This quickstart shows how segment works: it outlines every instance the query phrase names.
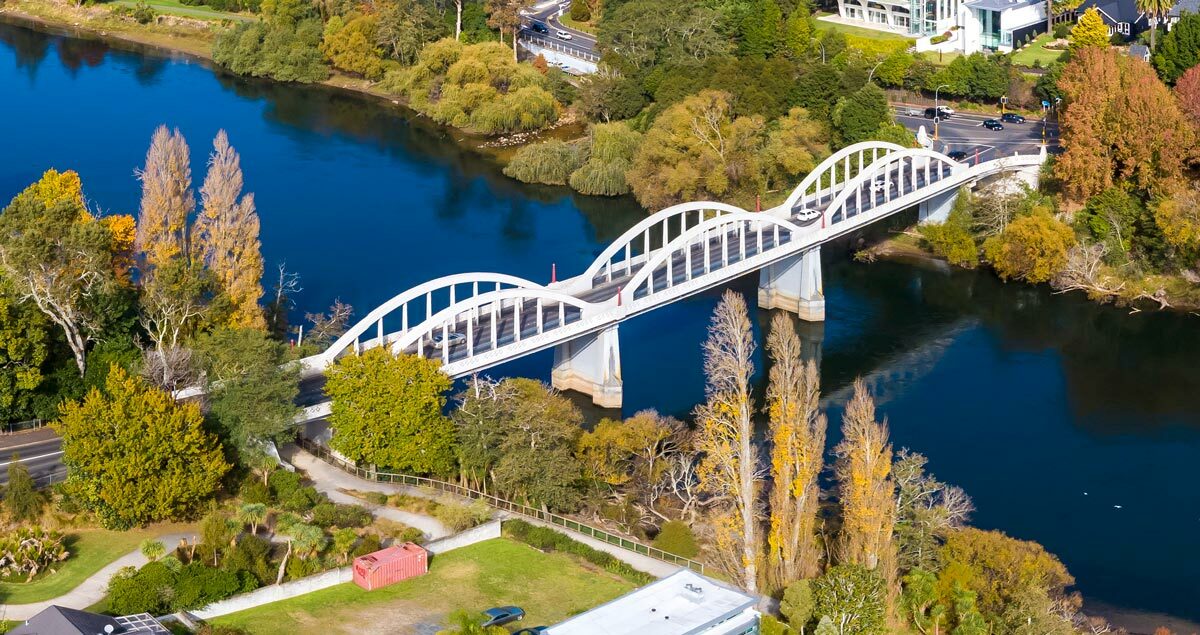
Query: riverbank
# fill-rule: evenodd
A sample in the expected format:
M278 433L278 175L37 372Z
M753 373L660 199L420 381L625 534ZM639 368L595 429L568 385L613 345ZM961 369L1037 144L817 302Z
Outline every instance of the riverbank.
M205 64L215 72L223 72L213 59L213 44L221 31L229 26L229 20L206 19L161 15L151 24L140 24L131 17L118 15L112 10L116 5L77 6L60 0L0 0L0 21L53 34L96 39L109 44L121 43L167 55L181 55ZM459 146L497 161L502 168L520 146L548 139L572 140L584 135L587 126L568 115L546 130L499 137L487 137L437 124L424 115L408 107L402 98L379 89L371 81L331 69L331 76L324 81L311 84L352 94L400 109L409 117L419 117L451 134ZM260 81L275 82L267 77Z

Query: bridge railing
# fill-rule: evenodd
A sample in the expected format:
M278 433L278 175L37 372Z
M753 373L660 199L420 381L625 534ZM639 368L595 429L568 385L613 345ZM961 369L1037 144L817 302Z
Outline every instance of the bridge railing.
M303 437L298 437L297 445L326 462L364 480L428 488L465 498L482 501L496 509L541 521L579 533L643 556L687 568L701 574L705 572L704 563L682 557L642 543L580 522L572 519L455 484L425 477L377 471L360 467L333 454L328 448Z
M535 35L530 31L526 31L521 33L521 42L529 44L533 44L537 46L591 62L599 62L601 56L576 48L567 46L552 39L545 38Z

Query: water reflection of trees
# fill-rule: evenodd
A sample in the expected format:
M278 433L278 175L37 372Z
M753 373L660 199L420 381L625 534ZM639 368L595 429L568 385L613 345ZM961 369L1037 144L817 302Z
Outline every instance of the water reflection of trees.
M35 78L39 67L49 52L51 41L50 36L28 29L8 24L0 24L0 41L13 51L17 68L25 70L31 80Z
M963 316L977 318L1005 351L1016 353L1053 352L1060 361L1070 407L1077 421L1097 432L1115 434L1145 432L1147 427L1183 423L1200 427L1200 373L1195 372L1195 360L1200 358L1200 338L1195 335L1199 323L1194 317L1172 313L1142 313L1130 316L1128 309L1096 305L1078 294L1054 295L1045 287L1003 283L987 272L943 271L897 263L878 263L869 266L848 265L837 268L837 281L869 301L874 321L862 331L852 350L824 356L827 381L843 381L842 375L865 372L862 363L882 348L915 346ZM1021 386L997 386L996 390L1020 390Z

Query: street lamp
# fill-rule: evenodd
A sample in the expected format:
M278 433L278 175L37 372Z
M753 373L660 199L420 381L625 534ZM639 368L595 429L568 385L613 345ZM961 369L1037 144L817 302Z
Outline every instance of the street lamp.
M872 68L869 74L867 82L868 84L872 82L873 74L878 67L879 66L883 63L883 60L881 60Z
M818 38L814 37L810 37L810 42L816 42L820 48L821 52L822 64L826 64L826 59L825 48L822 42Z
M949 87L949 84L940 84L935 89L934 125L934 140L938 140L938 128L940 117L940 111L938 103L938 93L941 87Z

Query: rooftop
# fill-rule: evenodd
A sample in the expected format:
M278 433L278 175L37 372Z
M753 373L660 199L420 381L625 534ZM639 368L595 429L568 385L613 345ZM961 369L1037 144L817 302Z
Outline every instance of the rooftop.
M715 625L740 616L748 611L752 612L757 599L740 591L685 569L627 594L610 602L549 628L547 635L687 635L706 632Z
M148 614L140 614L115 618L79 610L53 605L34 616L24 623L7 632L11 635L116 635L137 633L144 634L166 635L170 633L156 620Z

